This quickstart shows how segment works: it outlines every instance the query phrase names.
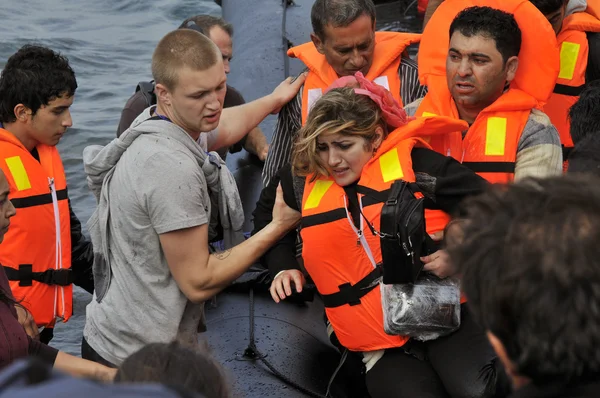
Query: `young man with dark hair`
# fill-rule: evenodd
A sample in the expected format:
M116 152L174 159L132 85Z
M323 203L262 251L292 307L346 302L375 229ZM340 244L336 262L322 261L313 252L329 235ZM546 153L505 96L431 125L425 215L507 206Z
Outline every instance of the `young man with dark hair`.
M309 73L302 91L291 101L280 112L263 172L263 185L267 186L270 180L282 166L290 161L293 143L299 129L304 124L311 106L320 97L323 90L339 77L353 75L360 70L368 79L386 87L400 104L408 104L425 95L427 89L419 84L417 66L407 55L406 50L409 45L420 42L420 35L394 32L375 32L375 6L372 0L316 0L311 9L311 21L313 30L310 42L292 48L288 51L288 55L299 59L308 67Z
M227 145L232 136L219 131L224 123L237 124L233 131L249 125L256 125L270 112L278 109L295 95L304 80L304 75L292 83L288 78L269 95L241 106L245 117L221 119L226 80L221 53L216 45L205 36L191 29L179 29L167 34L158 44L152 57L152 72L156 85L157 105L146 109L125 133L104 147L94 146L85 148L83 158L89 186L98 200L98 207L88 222L90 234L95 245L94 271L96 287L94 298L87 308L81 356L109 365L119 365L126 357L151 342L168 343L175 340L196 345L199 331L204 331L204 303L239 276L272 245L299 222L300 214L286 206L280 191L273 213L273 222L259 233L244 241L242 233L244 215L235 181L224 162L205 151L212 146ZM226 246L232 249L210 254L208 223L212 208L209 194L218 197L218 209Z
M600 396L600 357L597 352L600 341L600 265L598 254L598 239L600 235L600 180L597 176L583 175L542 179L528 179L512 185L493 187L489 192L464 202L462 218L466 221L459 224L463 238L449 247L452 260L462 271L462 287L468 299L468 305L476 318L486 331L489 339L512 380L515 391L510 398L594 398Z
M530 0L541 11L552 25L557 36L557 40L560 47L561 69L552 95L543 109L559 132L563 149L563 156L566 160L574 144L570 130L570 124L574 120L569 118L569 109L576 103L581 92L590 82L600 79L600 6L597 1L585 0L574 1L562 0Z
M233 26L220 18L208 15L196 15L183 21L179 28L196 30L204 34L215 43L221 52L226 75L230 73L230 62L233 56L233 47L232 43L233 31ZM139 82L134 94L128 100L123 110L117 131L118 138L146 108L156 104L155 86L153 82ZM246 131L239 141L229 146L216 149L222 159L226 158L228 152L233 153L241 151L243 146L248 152L256 155L260 160L265 161L269 146L266 138L258 126ZM242 105L245 101L241 94L231 86L227 85L224 103L224 108Z
M468 7L472 0L443 2L424 31L419 57L419 74L430 90L426 96L405 108L408 114L417 116L440 115L458 118L469 122L469 130L430 138L430 144L434 150L458 160L492 183L504 183L530 176L540 177L560 174L562 170L562 156L558 134L547 116L537 109L538 105L547 99L553 89L558 71L558 53L550 25L534 6L521 0L488 0L485 7ZM439 251L423 259L426 269L441 273L450 266L446 252ZM445 213L432 211L427 218L442 217L449 218ZM449 42L445 55L439 48L444 39Z
M48 343L53 335L53 326L57 320L68 321L72 313L72 287L74 282L92 294L94 287L92 272L93 257L91 244L82 234L81 225L71 207L67 191L67 182L62 162L56 146L72 123L70 111L77 85L75 75L66 58L48 48L26 45L9 58L0 77L0 168L7 177L10 187L9 197L17 211L0 251L0 261L9 279L13 295L32 313L35 324L27 321L26 328L30 335L37 335L37 327L43 327L41 341ZM21 321L28 317L19 306Z

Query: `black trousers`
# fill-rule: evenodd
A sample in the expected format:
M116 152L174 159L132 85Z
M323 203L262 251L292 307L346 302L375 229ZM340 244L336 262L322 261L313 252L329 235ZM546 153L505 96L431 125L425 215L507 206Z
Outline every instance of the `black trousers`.
M485 332L473 319L466 306L461 305L461 328L452 334L429 342L409 341L404 347L386 350L384 355L365 375L366 387L371 398L497 398L506 397L510 391L510 383L499 360L488 341ZM364 367L360 360L346 362L345 367L354 367L354 371L347 369L349 373L364 374ZM332 343L342 349L336 337L332 336ZM363 354L355 354L356 358ZM362 371L356 367L363 367Z
M117 368L117 366L106 360L102 357L89 345L84 337L82 339L81 352L82 358L85 359L102 364L103 365L113 368Z
M500 397L506 394L509 382L500 362L490 344L484 331L473 319L466 305L461 305L461 327L454 333L432 341L424 342L413 341L404 348L387 350L383 356L366 375L366 384L372 398L396 397L443 398L485 398Z

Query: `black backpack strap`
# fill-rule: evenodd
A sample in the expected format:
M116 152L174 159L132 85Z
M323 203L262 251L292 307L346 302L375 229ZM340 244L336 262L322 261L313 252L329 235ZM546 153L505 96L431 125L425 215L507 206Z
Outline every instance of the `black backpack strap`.
M382 268L380 263L374 270L354 285L348 282L341 285L339 285L339 291L335 293L326 295L322 295L323 303L326 308L332 308L341 306L347 304L351 306L357 305L361 303L360 297L361 298L378 286L378 282L382 275Z
M139 82L136 88L136 92L141 91L146 102L147 106L155 105L157 103L156 96L154 92L155 87L154 80L149 82Z

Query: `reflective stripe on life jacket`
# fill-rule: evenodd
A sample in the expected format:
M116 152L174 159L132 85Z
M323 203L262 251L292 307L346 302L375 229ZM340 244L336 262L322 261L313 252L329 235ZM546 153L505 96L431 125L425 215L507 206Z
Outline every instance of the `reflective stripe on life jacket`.
M578 12L568 16L564 19L562 29L557 38L560 48L560 70L554 91L548 102L544 107L544 112L549 116L552 123L558 130L564 150L564 154L569 152L574 145L570 134L570 122L568 118L569 109L577 100L586 83L586 72L588 63L589 49L586 32L600 32L600 21L597 17L600 13L600 5L590 1L586 12Z
M389 90L397 101L402 105L400 94L401 83L398 73L402 53L412 44L420 42L420 34L389 32L375 32L375 46L372 65L365 77ZM288 50L288 55L299 59L309 68L309 73L305 81L302 94L302 125L306 122L308 112L312 106L321 96L323 91L339 78L335 71L327 62L324 55L320 54L312 42L308 42Z
M10 187L9 197L16 209L16 214L11 220L11 225L0 248L0 262L5 268L14 297L21 302L32 314L38 326L51 326L57 317L67 321L72 313L71 239L70 230L70 216L65 175L61 159L56 148L44 145L38 145L39 162L31 154L10 132L0 128L0 167L6 176Z
M303 258L305 267L322 296L340 292L340 287L355 285L372 272L381 261L380 238L372 233L367 226L364 217L378 232L380 227L380 214L386 192L394 181L400 179L410 182L415 181L411 155L412 148L416 145L428 147L420 137L426 134L443 134L466 128L466 123L448 118L418 118L392 132L384 141L374 157L364 166L357 188L363 215L360 229L356 228L347 209L347 200L344 189L330 177L319 177L313 181L307 176L302 202L302 224ZM327 317L333 327L340 342L344 347L354 351L368 351L401 346L407 341L407 337L386 335L383 328L383 315L380 289L378 285L353 303L326 308Z

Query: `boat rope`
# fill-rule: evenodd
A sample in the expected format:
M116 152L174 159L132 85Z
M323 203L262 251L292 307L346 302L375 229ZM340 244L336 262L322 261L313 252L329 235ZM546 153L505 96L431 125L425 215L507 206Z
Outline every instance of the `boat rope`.
M314 398L327 398L330 396L320 394L302 386L292 380L280 372L266 359L266 355L262 354L258 349L255 342L254 327L255 327L254 316L254 288L250 286L249 293L250 308L249 321L249 345L244 351L243 356L249 359L255 360L258 359L279 379L290 386ZM331 380L328 389L328 391L331 384Z

